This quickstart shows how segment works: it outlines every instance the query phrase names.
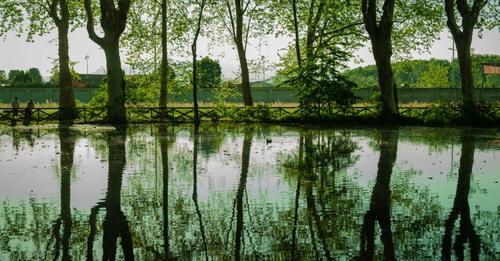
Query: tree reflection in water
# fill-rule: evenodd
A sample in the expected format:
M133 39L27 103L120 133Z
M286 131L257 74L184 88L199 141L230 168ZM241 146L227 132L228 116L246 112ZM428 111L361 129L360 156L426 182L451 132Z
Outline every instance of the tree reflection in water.
M54 221L52 232L52 236L54 239L53 260L59 260L61 244L62 244L62 255L61 260L72 260L69 252L70 248L70 241L72 224L70 196L71 188L70 189L71 181L71 174L73 165L74 151L76 135L70 132L69 126L62 126L59 128L60 150L60 167L61 165L60 174L60 218ZM62 238L60 234L61 226L63 227Z
M346 133L334 133L326 135L318 131L305 130L300 132L298 143L298 155L285 161L284 167L285 175L292 175L292 178L297 180L295 190L292 216L294 223L290 225L291 237L289 251L290 259L299 260L310 258L331 260L335 258L332 246L344 244L339 234L346 224L343 215L350 215L343 210L347 205L351 212L354 208L352 198L346 196L346 180L341 180L342 185L336 183L340 176L339 171L353 164L356 160L352 155L357 146ZM300 200L302 188L305 194L305 213L301 213ZM300 234L305 232L305 228L308 232L309 241L304 242L304 238L300 238ZM305 223L300 219L305 215ZM311 248L304 243L311 243Z
M460 215L460 222L458 234L453 245L453 249L459 261L460 260L464 260L464 247L465 243L469 242L470 256L471 260L479 260L480 244L480 238L477 234L472 223L471 218L468 196L469 196L471 178L474 159L475 141L474 137L469 130L465 130L462 134L462 144L457 186L453 206L449 215L445 222L445 231L442 243L442 260L451 260L452 248L452 235L455 223Z
M195 127L193 142L193 192L192 197L195 207L196 212L198 219L200 228L200 232L202 237L203 246L205 254L205 260L209 259L208 251L208 247L206 235L201 212L199 206L198 202L197 187L197 170L199 142L199 125L195 123L194 129Z
M390 218L391 210L391 197L390 182L393 168L397 153L398 139L398 131L388 130L381 131L380 150L376 182L373 188L370 205L369 209L364 216L363 225L361 230L360 243L360 260L372 260L374 255L375 246L374 242L375 236L375 221L377 221L381 229L381 238L384 248L384 254L385 260L396 260Z
M469 210L468 196L473 194L471 171L475 148L476 158L488 155L487 162L476 167L491 167L492 152L482 149L482 140L472 138L478 133L451 134L455 140L463 140L457 185L435 175L433 181L425 179L437 168L414 168L414 159L405 160L407 148L423 150L436 143L434 139L430 142L408 140L408 131L402 127L400 131L376 130L332 130L304 128L249 126L238 127L220 125L218 133L206 127L193 136L191 125L157 126L129 126L125 146L125 130L92 132L88 135L65 129L54 129L41 139L33 132L34 153L44 152L42 147L54 139L53 132L58 131L61 149L60 161L53 155L55 173L47 170L57 184L52 190L62 192L52 202L36 195L26 203L8 199L0 202L0 257L9 260L86 259L131 259L152 260L175 259L217 260L221 259L306 260L398 259L411 260L427 258L459 259L496 257L498 213L491 209L491 202L480 201L481 211ZM90 176L87 162L96 165L103 158L108 158L107 183L105 198L89 211L79 193L80 182L71 183L72 177L87 182ZM455 197L453 204L446 205L441 192L428 182L440 182L439 186L452 189ZM365 167L376 168L376 177L368 190ZM21 151L29 144L22 128L17 134ZM484 176L477 175L478 189L491 189L482 183ZM22 160L31 158L15 153L16 146L12 143L11 154ZM121 182L126 161L128 176ZM274 142L266 145L266 138L271 136ZM77 177L73 176L73 164L77 170ZM396 166L396 148L400 149ZM365 162L358 162L360 156Z
M243 197L245 192L247 179L248 175L251 147L253 136L253 130L249 128L245 128L244 134L244 138L242 152L242 161L240 178L235 201L236 209L236 222L235 241L235 245L234 254L235 260L241 260L241 247L243 239L244 224L243 223Z
M163 217L163 234L164 254L164 258L168 259L170 255L169 242L169 233L168 210L168 187L169 175L168 152L168 135L167 126L163 124L158 127L158 132L160 144L160 148L162 168L162 182L163 184L162 197L163 205L162 203Z
M106 212L103 223L103 255L102 260L115 260L116 256L116 246L119 237L123 255L125 260L134 260L132 237L130 231L126 217L121 209L121 199L122 179L123 173L126 163L126 152L125 148L126 130L125 126L118 126L114 132L109 133L107 141L108 149L108 185L105 199L92 208L89 220L91 230L87 242L87 260L93 260L93 245L96 232L96 227L97 215L100 208L105 208Z

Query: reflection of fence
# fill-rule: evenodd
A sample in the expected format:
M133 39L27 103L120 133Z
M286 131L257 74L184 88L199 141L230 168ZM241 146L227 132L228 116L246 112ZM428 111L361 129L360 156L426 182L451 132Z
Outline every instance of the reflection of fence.
M398 96L400 103L413 102L457 101L461 100L461 90L458 88L398 88ZM17 96L22 101L27 101L31 99L36 103L47 102L58 102L59 92L59 88L0 88L0 102L9 103ZM271 87L269 88L256 87L252 89L253 100L257 102L272 103L276 102L283 103L294 103L299 101L291 89ZM477 100L500 101L500 88L477 88L475 91ZM74 94L76 99L84 103L89 102L96 92L96 88L74 88ZM192 93L188 92L184 94L173 94L168 97L170 103L192 103ZM215 102L216 100L213 90L209 89L200 89L198 94L200 102ZM373 95L376 89L361 89L354 92L355 95L365 101L369 100ZM241 94L237 91L237 97L228 98L226 102L242 102ZM150 102L154 103L158 101L158 98L152 100L143 102Z
M257 106L251 109L243 107L228 107L224 108L216 107L200 107L199 113L201 120L210 121L218 120L241 121L247 119L279 119L286 116L300 116L299 108L290 106L278 106L276 107L264 107L260 111ZM129 122L192 122L194 117L193 108L187 107L170 107L166 108L150 107L130 107L126 109ZM105 107L83 107L75 109L76 116L75 123L97 123L106 121L107 111ZM352 116L377 115L377 108L373 106L354 106L347 108L333 108L326 112L329 115L335 117L347 117ZM36 108L32 110L31 122L35 123L57 121L59 116L60 108ZM418 107L412 106L401 106L399 115L403 116L417 118L423 118L435 108L428 106L422 106ZM15 121L24 122L24 114L21 110L18 115L14 117L11 108L0 108L0 123L9 124ZM491 107L488 111L491 117L500 117L500 107ZM449 112L457 116L463 113L462 108L457 106L447 108Z

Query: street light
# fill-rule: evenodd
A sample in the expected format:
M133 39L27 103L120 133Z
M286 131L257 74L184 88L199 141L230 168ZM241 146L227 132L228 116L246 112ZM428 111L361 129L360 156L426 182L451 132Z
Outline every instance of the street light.
M86 64L86 75L87 85L88 83L89 78L88 69L88 61L90 57L91 56L87 55L85 56Z
M451 86L453 89L454 85L453 87L455 76L455 72L453 65L453 63L455 59L455 45L453 37L447 37L452 40L452 47L447 49L452 51L452 59L450 64L451 74Z

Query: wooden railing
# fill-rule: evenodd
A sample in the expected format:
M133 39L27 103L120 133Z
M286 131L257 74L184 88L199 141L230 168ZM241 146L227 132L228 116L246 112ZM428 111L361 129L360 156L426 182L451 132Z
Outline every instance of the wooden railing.
M259 119L265 117L272 119L277 119L287 116L300 116L300 111L298 107L292 106L262 107L260 111L257 106L250 110L242 106L243 107L199 107L199 113L201 120L210 121L226 120L235 121L240 121L246 118L252 118ZM127 107L127 117L130 122L172 122L176 123L185 122L192 122L194 117L194 110L190 107L169 107L165 108L153 107ZM105 107L80 107L75 109L75 123L93 123L106 122L107 110ZM335 108L329 109L327 113L338 116L350 116L373 115L378 113L376 107L372 106L354 106L346 108ZM36 108L32 110L30 122L35 123L57 121L60 113L60 108ZM422 118L432 111L433 107L427 106L402 106L400 109L400 115L410 117ZM0 108L0 124L10 124L13 122L24 122L25 118L25 113L24 109L20 110L15 117L11 108ZM500 107L497 106L490 109L488 113L493 117L500 117ZM457 106L453 107L453 113L462 114L462 109Z

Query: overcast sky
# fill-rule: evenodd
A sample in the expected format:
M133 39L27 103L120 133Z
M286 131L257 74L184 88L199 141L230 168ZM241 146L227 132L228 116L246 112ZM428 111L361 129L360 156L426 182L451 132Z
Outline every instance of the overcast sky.
M50 76L49 72L52 67L52 59L57 58L57 49L56 32L52 34L35 38L33 43L26 42L24 38L16 38L14 34L8 34L4 41L0 40L0 70L8 71L14 69L21 69L25 70L34 67L39 68L43 76ZM70 45L69 55L71 60L77 62L76 70L82 74L86 73L86 63L84 57L89 54L88 69L89 73L96 72L105 67L105 59L103 50L90 40L84 28L71 33L69 37ZM198 46L200 57L209 54L219 60L226 78L233 78L239 67L237 54L230 43L219 46L211 44L205 39L201 39ZM277 38L269 37L266 42L267 46L259 48L255 46L250 46L247 51L249 59L254 59L263 54L271 63L279 62L279 54L284 54L286 47L291 39L287 38ZM482 39L475 37L472 46L474 53L483 54L495 54L500 55L500 34L499 30L484 32ZM452 45L449 32L445 31L441 33L441 39L435 42L429 53L422 54L412 53L412 58L426 59L430 58L451 59L452 53L450 49ZM361 63L353 61L349 62L349 67L356 67L375 63L368 47L365 47L356 52L357 57L361 59ZM253 75L251 79L263 79L263 73ZM264 73L266 78L274 74L274 70L270 70ZM126 73L130 72L128 67L124 66ZM122 62L126 61L123 56Z

